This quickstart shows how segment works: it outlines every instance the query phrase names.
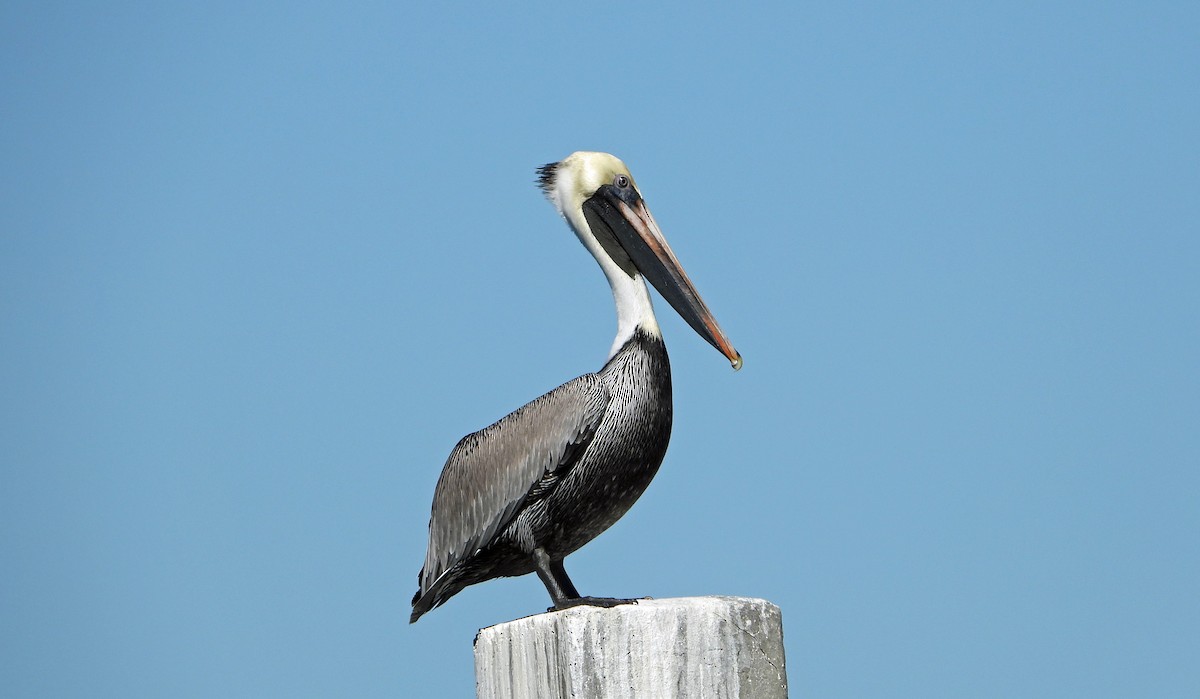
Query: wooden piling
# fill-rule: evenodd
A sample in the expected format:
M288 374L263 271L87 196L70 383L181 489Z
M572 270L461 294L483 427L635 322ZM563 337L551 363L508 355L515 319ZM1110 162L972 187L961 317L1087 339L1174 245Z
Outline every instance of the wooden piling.
M779 608L765 600L735 597L696 597L650 600L609 608L583 606L524 618L480 630L475 643L477 699L664 699L674 697L693 699L787 699L781 614Z

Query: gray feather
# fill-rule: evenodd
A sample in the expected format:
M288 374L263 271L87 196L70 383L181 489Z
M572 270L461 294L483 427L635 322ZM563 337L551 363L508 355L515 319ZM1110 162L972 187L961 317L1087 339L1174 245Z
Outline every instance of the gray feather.
M451 453L437 485L433 501L428 554L420 578L421 592L429 591L441 575L488 543L511 522L528 498L551 488L578 459L594 436L609 403L609 392L596 374L587 374L567 383L538 398L495 423L462 439Z

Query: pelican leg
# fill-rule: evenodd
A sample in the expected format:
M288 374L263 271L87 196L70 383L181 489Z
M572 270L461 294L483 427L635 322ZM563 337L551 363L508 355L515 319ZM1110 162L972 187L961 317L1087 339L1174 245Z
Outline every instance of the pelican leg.
M578 599L580 595L567 574L562 560L550 561L549 566L552 575L559 584L567 599Z
M569 600L579 599L579 593L567 575L562 561L553 561L541 546L534 549L533 556L537 574L547 589L557 609L568 605Z
M604 607L612 607L624 604L637 604L637 599L589 597L581 597L566 573L562 560L553 561L543 549L539 547L534 550L533 557L538 576L543 581L555 605L546 611L560 610L582 605Z

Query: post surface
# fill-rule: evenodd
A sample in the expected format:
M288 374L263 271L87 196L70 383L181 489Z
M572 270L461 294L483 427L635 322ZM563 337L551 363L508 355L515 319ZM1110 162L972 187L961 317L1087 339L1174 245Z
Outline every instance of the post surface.
M652 697L660 698L787 699L781 614L778 607L762 599L717 596L650 600L610 608L580 607L528 617L481 630L475 644L477 699L614 699Z

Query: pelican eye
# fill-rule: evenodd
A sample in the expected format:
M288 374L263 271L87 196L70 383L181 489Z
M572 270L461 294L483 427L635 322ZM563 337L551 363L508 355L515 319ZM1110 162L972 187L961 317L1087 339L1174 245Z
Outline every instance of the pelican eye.
M615 186L621 189L627 188L630 184L629 179L626 175L620 174L615 177Z

